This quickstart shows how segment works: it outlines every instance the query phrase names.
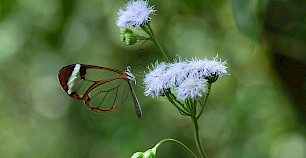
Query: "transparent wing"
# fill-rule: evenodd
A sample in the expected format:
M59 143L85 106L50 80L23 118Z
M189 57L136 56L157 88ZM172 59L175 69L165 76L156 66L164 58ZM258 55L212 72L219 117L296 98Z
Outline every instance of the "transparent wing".
M88 89L93 85L101 81L106 80L110 78L114 78L118 77L127 78L125 77L125 73L117 70L103 67L89 65L77 64L72 64L74 65L69 65L61 69L58 75L59 80L62 87L67 94L72 97L79 100L84 100L85 95Z
M128 83L127 80L120 78L110 78L112 79L104 80L95 84L90 88L85 97L85 103L87 107L96 112L109 112L114 110L118 108L126 101L127 97L130 92L130 88Z
M89 65L77 64L73 64L65 67L60 70L58 77L62 87L67 94L72 97L79 100L84 100L87 107L96 112L109 112L119 107L123 104L127 97L130 90L129 89L128 80L124 72L113 69L108 68Z

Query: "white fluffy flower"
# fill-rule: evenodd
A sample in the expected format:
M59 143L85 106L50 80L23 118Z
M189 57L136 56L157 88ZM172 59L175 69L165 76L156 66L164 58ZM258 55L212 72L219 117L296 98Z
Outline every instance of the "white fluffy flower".
M228 75L228 73L226 69L227 69L227 66L225 66L226 62L227 61L222 62L220 58L220 61L218 61L218 54L217 56L212 59L214 60L207 60L206 58L206 72L205 77L211 77L215 75L216 76L221 77L227 75Z
M226 65L225 67L226 61L222 62L221 59L218 62L218 54L217 56L212 59L214 60L209 60L206 58L203 60L201 60L197 58L193 58L189 63L189 70L191 75L195 77L204 78L216 77L220 77L224 76L228 74L226 69L227 69Z
M166 72L167 75L170 76L170 85L174 85L177 86L181 84L189 75L188 67L188 63L180 60L180 61L170 64L169 63L169 67Z
M132 0L126 4L123 10L121 7L118 13L117 13L119 17L118 18L116 22L117 26L121 28L122 29L128 28L132 26L136 27L136 28L140 26L145 25L149 22L151 18L148 16L156 11L155 9L154 11L154 6L149 6L148 1L138 0L139 1Z
M165 94L165 90L169 89L176 90L178 100L185 100L188 98L196 99L194 98L200 97L207 91L206 87L206 83L209 82L211 83L216 81L220 77L227 75L227 67L225 66L226 62L218 61L218 54L213 60L209 60L206 58L202 60L198 58L194 58L190 61L188 60L184 60L180 57L172 63L160 63L156 62L155 66L152 65L152 69L148 68L149 70L144 79L144 83L146 87L144 95L152 95L152 97L157 97Z
M189 77L176 88L177 96L178 99L181 100L185 100L188 98L196 99L198 97L202 97L202 94L206 92L207 92L206 83L207 83L205 79L202 79L194 77Z
M148 66L149 72L150 73L145 74L144 82L145 86L145 90L144 94L147 96L150 95L153 97L158 97L162 95L164 95L164 90L170 88L171 86L169 81L171 76L170 76L165 73L167 68L168 67L166 63L163 62L161 63L156 62L155 65L156 66L152 65L153 69L151 70Z

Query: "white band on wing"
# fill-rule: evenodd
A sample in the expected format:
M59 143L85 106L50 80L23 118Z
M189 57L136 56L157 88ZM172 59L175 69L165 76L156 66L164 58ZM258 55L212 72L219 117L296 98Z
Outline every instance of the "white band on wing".
M80 64L76 64L68 80L68 84L67 82L68 88L68 94L71 94L72 92L72 87L74 86L75 82L75 81L79 76L80 78L79 73L81 65Z

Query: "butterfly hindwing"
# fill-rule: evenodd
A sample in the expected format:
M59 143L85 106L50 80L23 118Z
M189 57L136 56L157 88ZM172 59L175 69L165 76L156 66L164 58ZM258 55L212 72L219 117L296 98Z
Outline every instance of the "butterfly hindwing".
M89 90L87 97L86 95L85 103L89 108L97 112L104 112L102 111L108 112L112 111L120 107L125 101L129 93L129 88L128 84L126 80L118 77L119 78L114 78L106 80L99 82L91 87L95 87Z

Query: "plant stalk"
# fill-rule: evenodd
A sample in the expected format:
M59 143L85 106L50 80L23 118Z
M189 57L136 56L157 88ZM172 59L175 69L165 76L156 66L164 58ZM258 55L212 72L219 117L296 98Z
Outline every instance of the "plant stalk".
M151 39L159 49L160 51L160 52L164 58L166 62L169 62L169 60L165 52L162 48L158 41L156 39L152 29L151 28L149 22L147 25L150 31L150 34L148 33L150 36L151 34Z
M207 158L207 156L204 150L200 139L199 130L198 122L197 118L193 116L192 118L191 116L192 121L194 125L195 134L196 144L199 152L202 158Z
M162 144L168 142L172 142L176 144L182 148L193 158L197 158L196 156L186 145L179 141L174 139L163 139L165 140L161 140L158 144L156 144L154 148L156 148L156 149Z
M197 117L196 115L196 119L199 119L203 112L208 99L209 94L210 94L212 83L208 83L208 90L203 103L201 102L200 101L201 109L199 113Z

